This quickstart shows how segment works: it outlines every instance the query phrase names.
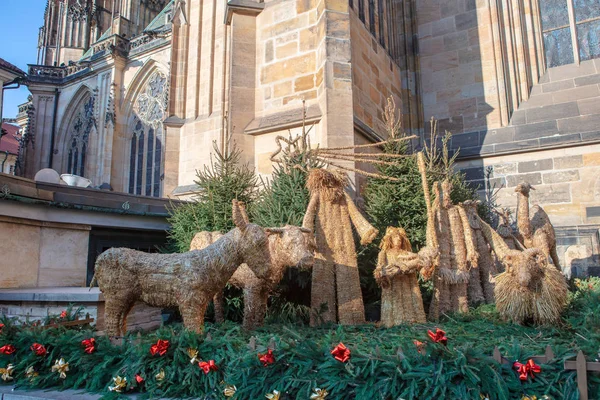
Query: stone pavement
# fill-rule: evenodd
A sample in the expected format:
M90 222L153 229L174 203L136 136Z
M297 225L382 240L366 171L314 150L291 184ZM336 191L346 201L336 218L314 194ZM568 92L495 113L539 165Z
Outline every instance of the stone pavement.
M64 399L77 400L96 400L101 398L101 395L89 394L74 390L59 391L27 390L15 389L14 386L0 386L0 400L60 400ZM132 397L133 400L136 398Z

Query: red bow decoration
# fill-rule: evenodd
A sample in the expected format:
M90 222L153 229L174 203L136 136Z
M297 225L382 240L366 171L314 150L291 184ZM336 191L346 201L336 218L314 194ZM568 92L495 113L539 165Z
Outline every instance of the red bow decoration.
M63 310L60 315L60 318L64 318L63 319L67 317L67 313L66 310Z
M204 361L199 362L199 367L203 370L205 374L207 374L211 371L215 371L219 369L218 368L214 360L209 360L208 362L204 362Z
M84 346L84 352L88 354L92 354L95 350L95 338L88 338L90 339L86 339L81 342L82 346Z
M444 345L447 345L447 341L446 332L438 328L436 328L436 332L434 333L430 330L428 330L428 334L432 341L436 343L440 343Z
M38 343L34 343L30 348L37 356L44 356L48 353L47 352L46 348L42 345Z
M337 360L344 363L348 361L350 358L351 353L349 349L342 343L339 343L331 352L331 353L334 357Z
M1 323L0 324L0 334L1 334L3 329L5 325Z
M264 354L258 354L259 361L262 363L264 367L266 367L270 364L272 364L275 362L275 358L271 349L268 349L268 352Z
M144 382L144 378L142 377L140 376L142 375L136 374L135 377L136 382L139 384L140 384Z
M541 367L535 363L531 358L524 364L517 362L514 363L513 366L517 371L520 380L525 381L528 379L528 375L530 375L532 379L536 376L533 374L541 372Z
M165 340L158 340L157 343L151 346L150 351L151 355L155 355L158 354L162 357L168 351L169 345L169 341Z
M16 349L13 345L9 344L1 347L0 348L0 353L2 354L9 355L13 354L16 350Z

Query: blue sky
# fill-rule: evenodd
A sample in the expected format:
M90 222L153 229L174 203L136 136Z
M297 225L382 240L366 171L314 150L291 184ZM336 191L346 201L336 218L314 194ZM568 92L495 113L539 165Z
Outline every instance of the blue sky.
M0 0L1 5L0 12L0 57L27 72L27 64L36 64L37 52L38 29L42 26L46 0ZM4 90L3 118L14 118L17 113L17 106L25 102L29 93L25 86L17 90Z

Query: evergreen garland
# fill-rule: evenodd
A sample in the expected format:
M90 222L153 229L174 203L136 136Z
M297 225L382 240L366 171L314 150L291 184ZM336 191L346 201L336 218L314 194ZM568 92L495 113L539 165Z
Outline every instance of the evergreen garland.
M422 324L385 329L370 325L352 327L332 326L320 328L307 328L295 326L267 326L251 333L244 332L239 326L229 323L218 326L208 324L205 334L200 335L184 330L179 326L161 328L155 332L139 336L128 334L121 345L114 345L104 336L96 337L96 352L86 354L81 342L93 336L93 332L60 329L18 328L5 317L2 321L5 325L0 334L0 347L11 343L17 351L10 355L0 354L0 369L11 363L15 366L14 380L0 383L35 388L76 389L103 393L105 398L116 398L128 393L141 392L141 398L172 397L211 399L224 399L225 385L235 385L237 389L234 399L260 399L275 389L282 393L281 399L307 399L316 387L329 391L328 399L481 399L480 395L495 400L519 399L524 395L548 396L553 399L578 399L575 372L563 370L563 359L574 357L578 349L593 357L600 346L600 324L589 320L600 306L600 280L580 281L572 299L568 317L562 327L524 327L502 322L491 306L484 306L469 314L452 316L442 325ZM523 382L510 364L497 364L491 356L495 345L509 361L524 361L534 355L543 354L546 345L551 345L557 359L541 365L541 372ZM189 348L198 350L200 360L214 360L219 369L205 374L196 362L190 363ZM350 362L344 363L335 360L330 352L341 341L351 350ZM170 341L169 351L163 356L151 356L149 349L159 339ZM447 347L428 339L427 330L445 329L448 339ZM127 378L127 388L122 394L107 391L116 376ZM70 364L65 380L50 369L60 357ZM265 354L270 343L274 344L275 362L265 367L258 359L258 354ZM590 394L600 391L600 377L588 374ZM46 356L37 356L29 347L34 343L41 343L49 351ZM39 376L28 378L25 371L32 365ZM413 340L423 341L425 345L420 352ZM249 346L251 334L255 336L256 348ZM164 370L164 380L160 381L155 376ZM145 380L140 384L136 383L136 374Z

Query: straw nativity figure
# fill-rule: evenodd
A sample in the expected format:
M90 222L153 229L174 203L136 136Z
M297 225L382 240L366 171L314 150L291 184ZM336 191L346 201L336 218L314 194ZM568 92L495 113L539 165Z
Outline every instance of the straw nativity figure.
M386 327L409 323L425 323L426 319L420 288L418 282L417 273L423 268L430 268L437 255L437 250L427 246L422 248L418 254L412 252L412 247L404 228L388 227L385 235L380 244L380 249L377 266L374 272L375 279L382 288L381 307L381 324Z
M369 244L379 233L361 214L345 189L349 181L345 173L317 168L309 172L307 187L310 193L310 201L303 222L303 226L315 232L317 248L313 267L311 297L311 325L317 325L319 314L325 322L337 322L347 325L361 324L365 322L364 308L360 283L356 252L352 230L353 225L357 231L362 245Z

